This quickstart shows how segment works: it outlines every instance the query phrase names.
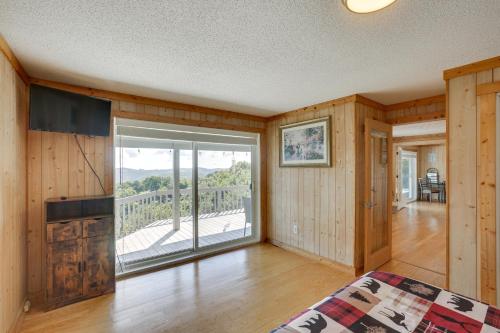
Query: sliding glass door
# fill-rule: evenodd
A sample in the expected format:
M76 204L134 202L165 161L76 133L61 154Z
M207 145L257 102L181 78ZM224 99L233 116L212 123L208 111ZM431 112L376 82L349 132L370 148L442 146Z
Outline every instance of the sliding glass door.
M116 221L115 225L117 264L118 272L126 271L145 261L165 256L193 250L193 225L191 216L192 204L192 191L190 185L192 181L192 143L177 143L164 140L160 141L146 138L118 137L115 153L115 163L116 167L115 180L115 211Z
M228 246L257 238L256 199L254 194L257 175L256 148L255 138L208 133L190 132L184 128L151 128L155 123L120 120L115 133L115 201L117 274L158 264L181 257Z
M253 207L252 192L252 146L244 146L213 144L198 144L197 149L197 161L198 177L197 181L198 203L198 247L205 247L213 246L221 243L230 242L252 236Z

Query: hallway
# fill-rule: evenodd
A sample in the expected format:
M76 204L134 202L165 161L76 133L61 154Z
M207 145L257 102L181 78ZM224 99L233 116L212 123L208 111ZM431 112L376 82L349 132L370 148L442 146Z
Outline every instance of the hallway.
M428 282L444 288L446 269L446 232L445 228L446 216L446 205L435 202L431 203L423 201L418 201L410 204L405 208L393 214L393 239L392 260L378 269L396 273L404 271L408 276Z

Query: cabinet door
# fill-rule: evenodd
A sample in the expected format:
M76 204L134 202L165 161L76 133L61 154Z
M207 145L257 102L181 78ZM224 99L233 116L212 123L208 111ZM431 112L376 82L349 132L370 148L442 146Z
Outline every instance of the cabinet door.
M47 242L50 243L64 241L75 240L82 237L82 224L80 220L71 221L47 224Z
M82 269L82 239L75 239L73 240L52 243L47 245L47 300L49 304L68 301L82 296L82 286L83 282Z
M84 239L83 253L84 263L84 272L83 287L85 296L94 296L106 293L107 292L114 291L115 283L115 251L113 239L108 236L98 236Z
M113 218L109 217L103 217L105 218L92 219L83 221L83 238L95 237L100 236L109 236L114 237L114 223Z

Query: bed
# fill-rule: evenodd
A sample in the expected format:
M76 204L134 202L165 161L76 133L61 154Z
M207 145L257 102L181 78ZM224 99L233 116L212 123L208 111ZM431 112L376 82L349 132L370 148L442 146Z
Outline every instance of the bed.
M494 307L416 280L385 272L370 272L295 316L286 323L270 332L275 333L337 333L360 332L373 333L396 332L429 332L500 333L500 310Z

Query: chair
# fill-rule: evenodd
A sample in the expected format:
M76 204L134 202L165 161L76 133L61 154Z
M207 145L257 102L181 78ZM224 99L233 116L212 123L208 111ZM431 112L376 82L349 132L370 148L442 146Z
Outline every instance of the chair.
M418 184L420 192L420 196L419 199L422 200L424 199L424 195L427 195L429 201L432 202L432 189L429 183L422 178L418 178Z
M439 173L437 169L435 168L429 168L428 170L427 168L426 174L427 182L431 183L432 184L438 184L439 182Z
M429 168L426 173L426 177L427 181L430 186L431 190L431 200L430 200L432 203L432 194L436 194L438 195L438 199L441 203L442 201L442 187L440 183L439 171L435 168Z

